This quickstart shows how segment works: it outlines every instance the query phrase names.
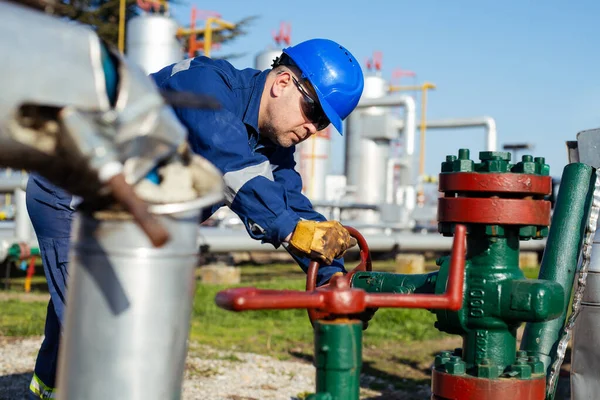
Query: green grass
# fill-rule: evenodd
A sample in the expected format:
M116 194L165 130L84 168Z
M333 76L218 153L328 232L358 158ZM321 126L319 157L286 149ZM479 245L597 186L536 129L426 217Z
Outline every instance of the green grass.
M47 302L22 302L18 300L7 300L0 303L0 336L33 336L43 334L46 311L47 306Z
M220 348L232 348L245 351L269 353L283 357L287 351L298 344L312 341L313 332L305 310L273 310L238 312L238 313L222 310L215 305L214 298L217 292L227 286L217 286L199 285L195 296L191 335L191 340ZM394 341L412 341L436 338L442 335L433 327L434 315L424 310L381 309L376 314L365 334L365 345L378 345ZM268 289L281 289L304 290L304 279L253 282L253 286Z
M282 359L297 357L309 360L313 353L313 332L305 310L286 310L252 311L235 313L218 308L214 301L216 293L232 285L206 285L198 283L193 306L190 339L193 344L207 345L217 349L243 351L265 354ZM399 309L379 309L364 334L363 347L363 372L393 383L398 388L409 390L417 386L427 385L430 379L428 371L434 356L439 350L448 350L460 346L460 338L443 334L434 328L435 315L425 310ZM42 334L47 303L38 301L0 300L0 336L29 336ZM242 284L236 286L252 286L268 289L304 290L305 276L299 268L292 264L246 266L242 267ZM393 262L376 262L373 270L393 271ZM209 376L215 372L210 369L189 371L197 376ZM530 278L537 278L538 269L525 269L524 274ZM223 356L232 361L240 360L233 353L225 352ZM190 351L201 353L203 348L192 345ZM355 265L348 262L350 269Z

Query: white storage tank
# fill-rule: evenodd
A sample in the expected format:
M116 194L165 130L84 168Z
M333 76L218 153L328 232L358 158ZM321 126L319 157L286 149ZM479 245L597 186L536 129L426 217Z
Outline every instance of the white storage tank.
M178 28L177 22L173 19L166 15L154 14L144 14L130 19L127 25L126 34L126 50L127 58L138 64L148 74L155 72L166 66L177 62L183 59L183 49L176 36Z
M274 59L282 54L282 49L268 48L261 52L256 55L255 60L255 69L262 70L270 69Z

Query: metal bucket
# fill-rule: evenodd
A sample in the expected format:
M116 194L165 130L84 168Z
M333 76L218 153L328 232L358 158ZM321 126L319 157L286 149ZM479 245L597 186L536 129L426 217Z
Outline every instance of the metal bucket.
M66 320L60 355L58 389L59 399L114 399L132 400L141 399L179 399L184 369L191 312L195 288L194 271L197 265L198 253L197 240L199 209L176 214L158 217L171 234L172 240L161 248L154 248L135 222L129 219L109 218L96 219L84 214L78 216L73 232Z
M199 247L197 242L200 212L223 199L223 182L217 169L205 160L196 156L189 168L194 168L198 181L193 185L199 197L188 201L150 205L148 209L170 233L170 241L160 248L153 247L147 236L127 213L101 212L93 215L77 213L72 233L69 266L69 282L65 323L59 358L57 394L60 400L159 400L180 398L186 358L188 336L195 289L195 269L198 264Z

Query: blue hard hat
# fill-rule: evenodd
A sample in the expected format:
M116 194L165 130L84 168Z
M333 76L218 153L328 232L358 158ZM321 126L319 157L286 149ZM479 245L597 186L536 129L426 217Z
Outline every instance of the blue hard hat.
M284 49L283 53L287 54L302 72L302 77L307 79L312 85L317 95L323 111L341 135L342 133L342 122L356 107L362 94L364 83L363 72L357 60L346 48L333 41L325 39L312 39Z

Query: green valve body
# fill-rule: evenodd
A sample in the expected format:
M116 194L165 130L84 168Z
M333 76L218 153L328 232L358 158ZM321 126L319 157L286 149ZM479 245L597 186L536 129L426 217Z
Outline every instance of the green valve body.
M437 356L435 362L436 369L444 374L463 375L488 379L497 379L502 376L520 379L543 379L544 365L537 355L517 350L517 330L523 322L542 323L553 320L563 314L566 306L564 285L551 279L526 279L519 267L519 240L539 239L548 235L549 207L543 200L545 191L526 193L534 182L550 183L549 168L544 159L526 156L517 164L510 164L510 154L501 152L480 152L480 163L470 160L468 150L461 149L458 156L448 156L442 166L440 177L440 190L446 195L439 203L466 204L474 204L483 199L492 202L496 199L515 199L515 216L524 202L535 201L547 209L546 222L525 224L512 220L507 221L504 215L494 214L495 208L467 208L466 220L452 220L453 210L439 210L439 231L446 236L452 236L455 223L465 223L468 228L465 291L462 309L458 311L434 310L437 317L436 327L442 331L463 336L463 347L454 352L444 352ZM421 275L405 275L389 273L359 272L352 277L352 286L371 292L400 293L445 293L450 257L443 257L437 260L440 271ZM450 181L457 189L450 189ZM512 215L509 207L508 218Z

